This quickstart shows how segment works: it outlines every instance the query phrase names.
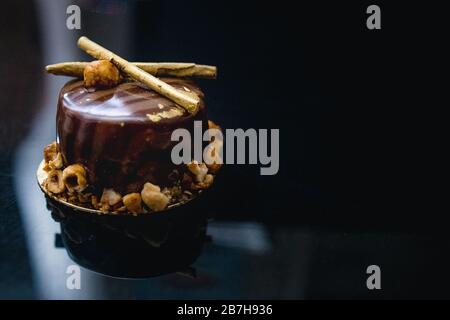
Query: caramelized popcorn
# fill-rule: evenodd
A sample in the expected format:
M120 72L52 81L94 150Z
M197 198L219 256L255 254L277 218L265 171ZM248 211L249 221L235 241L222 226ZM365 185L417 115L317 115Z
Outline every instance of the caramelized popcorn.
M148 182L144 185L143 191L142 189L141 194L142 199L147 206L154 211L159 211L164 210L167 206L169 202L169 197L162 193L159 186L153 185L152 183Z
M48 174L48 175L44 183L44 187L50 192L57 194L61 193L65 190L65 186L63 180L63 172L60 170L51 170Z
M132 193L125 195L123 198L123 203L129 212L139 214L137 213L142 213L142 204L141 195L138 193Z
M87 181L85 168L79 164L75 164L67 167L62 171L63 179L64 183L67 188L69 192L80 192L84 190L88 186Z
M119 71L110 61L106 60L97 60L89 63L84 69L84 83L85 87L90 88L90 87L107 88L115 86L121 82L121 76Z

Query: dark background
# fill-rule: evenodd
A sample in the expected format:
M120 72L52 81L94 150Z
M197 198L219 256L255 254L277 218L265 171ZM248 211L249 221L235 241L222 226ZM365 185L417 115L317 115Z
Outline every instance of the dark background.
M239 217L243 213L280 221L293 220L323 224L389 227L411 225L435 224L434 218L447 220L447 215L433 209L443 194L432 179L441 174L436 167L440 126L435 126L446 100L437 100L444 83L439 80L443 69L445 20L439 18L442 11L438 5L406 2L376 3L382 7L382 30L366 29L366 8L373 2L314 1L286 2L218 2L197 1L187 4L167 2L147 2L137 14L135 59L145 60L149 54L157 59L200 61L219 66L219 79L202 83L208 95L211 117L227 128L279 128L281 136L280 171L276 177L259 176L259 167L230 167L224 177L223 192L233 192L230 201L221 201L224 214L234 211ZM153 10L161 14L149 15ZM236 210L237 203L243 210Z
M387 263L411 244L420 250L408 256L412 262L426 260L427 264L403 273L399 270L389 276L407 278L418 272L428 273L448 267L447 248L448 208L443 206L448 198L447 180L441 167L447 144L444 108L448 107L447 53L448 31L443 7L435 2L412 3L408 1L389 2L297 1L258 2L254 1L136 1L129 60L186 61L217 65L219 72L218 80L199 81L207 95L210 116L224 128L280 128L280 170L276 176L259 176L259 166L226 166L209 201L219 220L258 220L270 226L284 225L321 228L357 233L356 240L345 238L334 247L327 247L324 254L333 256L335 250L351 251L357 240L367 244L366 250ZM16 273L26 297L32 297L26 250L12 187L11 164L16 145L27 133L29 121L37 112L41 80L45 77L40 60L41 44L33 1L6 1L1 10L0 94L0 183L2 194L0 198L2 262L0 274ZM382 30L366 29L366 7L371 4L379 4L382 14ZM417 291L417 296L446 296L444 288L423 280L416 288L429 291ZM383 232L413 232L411 239L390 244L391 238L383 238ZM323 279L309 289L310 297L325 296L321 289L328 280ZM92 9L104 1L79 1ZM376 248L389 242L390 251L385 255ZM368 231L381 233L380 237L364 240ZM114 35L110 35L104 46L114 49ZM322 270L331 260L318 261L316 270ZM414 243L416 234L425 234L426 240ZM97 32L108 32L107 26L98 26ZM339 266L345 267L344 261L330 259ZM325 237L330 244L337 240L332 237ZM90 37L89 29L79 33ZM15 283L2 283L8 289ZM352 296L350 289L343 297Z

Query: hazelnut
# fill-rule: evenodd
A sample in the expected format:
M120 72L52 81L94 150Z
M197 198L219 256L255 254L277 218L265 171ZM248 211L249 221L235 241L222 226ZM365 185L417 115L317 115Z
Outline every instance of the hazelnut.
M121 195L112 189L110 188L106 188L108 189L104 189L101 197L100 201L102 204L106 204L109 206L114 206L119 203L122 199Z
M58 152L53 160L50 160L48 164L51 169L61 169L63 166L63 162L61 153Z
M88 203L92 200L91 199L92 194L88 193L81 193L77 195L78 202L83 203Z
M214 179L214 176L210 174L207 174L202 182L196 183L197 184L192 184L192 189L197 190L202 189L206 189L210 187L213 183Z
M85 68L84 71L84 83L85 87L90 88L90 87L107 88L115 86L121 82L121 76L119 71L114 64L107 60L99 60L90 62Z
M205 154L204 154L206 166L208 167L208 172L215 173L222 167L223 161L219 153L220 148L222 148L223 144L223 142L218 140L214 140L208 147Z
M209 172L213 173L213 174L217 173L222 166L222 164L216 163L212 163L214 164L207 165L207 166L209 170Z
M65 189L65 186L63 180L63 172L60 170L51 170L48 174L48 175L44 183L44 187L50 192L56 194L62 193Z
M195 175L195 180L198 182L202 182L206 175L208 171L208 170L207 166L203 163L199 164L195 159L194 161L190 162L187 166L190 172Z
M61 169L63 166L63 161L62 156L60 152L58 152L58 146L56 142L52 142L51 144L47 145L44 149L44 154L45 164L44 169L45 171L49 171L52 169Z
M80 192L84 190L88 186L87 181L85 168L79 164L75 164L67 167L63 170L63 181L69 192Z
M192 177L189 174L185 173L184 173L182 177L181 184L184 188L186 188L190 187L193 181Z
M216 129L221 130L220 126L217 125L217 124L210 120L208 120L208 128L211 129Z
M45 162L49 162L53 160L56 156L58 152L58 146L55 140L54 142L53 142L45 147L44 150L44 156Z
M142 199L147 206L154 211L159 211L164 210L167 206L169 202L170 199L166 195L161 192L159 186L154 185L148 182L144 186L143 190L141 191L141 195Z
M91 204L93 208L97 209L99 208L99 204L98 199L95 195L92 195L91 198Z
M123 198L123 203L128 211L132 213L142 213L142 204L141 195L138 193L132 193L125 195Z

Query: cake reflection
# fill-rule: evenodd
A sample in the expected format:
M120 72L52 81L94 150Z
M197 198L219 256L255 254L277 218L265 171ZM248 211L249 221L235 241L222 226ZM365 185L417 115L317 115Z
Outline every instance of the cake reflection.
M52 214L53 219L60 223L62 242L72 260L83 267L102 274L122 278L146 278L186 270L198 257L207 238L206 234L207 218L199 204L201 201L192 201L164 212L134 216L128 215L97 215L80 211L65 205L46 196L47 206Z

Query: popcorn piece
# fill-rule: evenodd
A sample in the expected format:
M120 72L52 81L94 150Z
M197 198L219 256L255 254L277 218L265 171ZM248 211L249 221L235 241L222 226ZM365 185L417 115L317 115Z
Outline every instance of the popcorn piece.
M186 165L188 166L189 171L195 175L195 180L198 182L202 182L204 179L208 171L208 170L207 166L203 163L200 164L195 160Z
M50 192L57 194L61 193L65 190L65 186L63 180L63 172L60 170L53 170L49 172L47 177L44 183L44 187Z
M114 64L107 60L97 60L89 63L84 69L84 83L85 87L90 88L90 87L107 88L115 86L121 82L121 76L119 71Z
M88 186L86 176L86 170L82 165L78 164L74 164L67 167L62 171L63 177L63 181L69 192L80 192L84 190Z
M159 186L154 185L148 182L144 185L143 191L142 189L141 195L142 199L147 206L154 211L159 211L164 210L167 206L169 202L170 198L165 195L161 192Z
M141 195L138 193L131 193L126 195L122 198L123 202L123 203L128 211L132 213L142 213L143 209L142 208L142 204Z

